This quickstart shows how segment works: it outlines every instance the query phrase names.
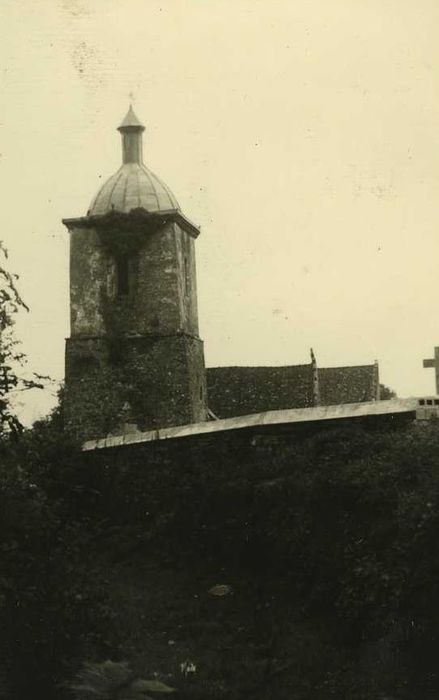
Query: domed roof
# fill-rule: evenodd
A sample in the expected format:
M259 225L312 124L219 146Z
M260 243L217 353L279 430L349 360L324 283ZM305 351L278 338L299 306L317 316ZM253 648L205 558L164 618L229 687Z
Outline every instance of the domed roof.
M145 209L149 212L156 212L179 209L179 205L175 197L167 186L153 173L142 164L136 163L126 163L112 176L106 181L92 201L88 214L92 216L105 214L111 211L116 211L128 213L132 210L140 207Z
M119 129L122 136L123 164L119 170L105 182L93 200L88 211L88 216L99 216L114 211L129 213L132 209L143 208L150 212L157 212L173 210L179 210L178 202L168 187L151 171L143 164L142 153L142 134L144 127L130 108Z

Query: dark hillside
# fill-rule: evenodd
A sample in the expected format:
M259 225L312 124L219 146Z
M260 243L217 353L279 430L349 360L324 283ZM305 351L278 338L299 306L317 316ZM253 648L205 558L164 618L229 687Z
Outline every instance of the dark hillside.
M2 630L5 688L14 689L3 697L40 697L61 699L64 691L54 685L68 678L83 660L126 660L141 677L154 676L178 689L178 698L313 700L328 698L436 698L439 691L437 672L439 613L439 432L436 424L380 431L348 428L295 437L264 435L221 442L211 437L195 443L151 444L147 449L125 449L80 455L67 445L61 451L54 426L41 426L18 445L7 448L2 495L12 515L3 525L2 559L10 572L8 587L3 583ZM22 477L35 487L21 485L12 477L18 459L22 465ZM13 618L18 603L22 616Z

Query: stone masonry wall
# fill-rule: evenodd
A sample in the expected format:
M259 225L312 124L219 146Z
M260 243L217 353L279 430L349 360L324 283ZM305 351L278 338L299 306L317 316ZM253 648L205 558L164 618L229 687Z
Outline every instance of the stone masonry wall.
M143 334L181 331L198 336L194 248L193 241L177 224L169 223L158 229L150 229L146 223L141 231L124 230L112 232L112 248L109 244L107 231L99 231L95 228L74 228L71 233L71 336L102 336L108 333L110 324L112 332ZM118 251L114 243L114 237L122 238L120 250L126 240L135 236L135 244L129 252L130 276L130 292L122 297L117 294L116 272Z
M206 418L206 386L203 345L198 336L194 240L175 223L160 224L132 219L121 221L115 218L99 228L86 225L71 227L71 337L66 344L66 416L68 424L85 439L119 432L131 425L144 430L199 421ZM122 295L118 286L119 265L122 258L127 262L127 287Z
M92 339L72 338L67 341L66 352L66 422L84 440L123 432L128 424L141 430L145 430L200 421L206 419L205 402L206 391L205 384L203 346L199 339L182 335L159 336L150 335L136 338L119 338L113 342L106 339Z

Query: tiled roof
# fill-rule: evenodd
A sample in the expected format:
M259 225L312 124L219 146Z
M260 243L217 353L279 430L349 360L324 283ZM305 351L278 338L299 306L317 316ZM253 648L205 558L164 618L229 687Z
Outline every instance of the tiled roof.
M309 407L313 405L313 378L311 365L299 365L297 366L271 367L216 367L207 369L208 403L209 407L217 417L223 418L267 411L285 409L293 407Z
M309 407L314 405L313 381L313 364L303 365L275 367L219 367L207 369L208 400L209 407L218 418L224 418L268 411ZM378 365L371 365L318 369L319 393L319 404L329 405L375 401L378 397Z
M367 401L372 401L377 399L378 386L378 365L369 365L327 368L319 368L318 372L319 380L320 398L321 404L326 405L352 403Z

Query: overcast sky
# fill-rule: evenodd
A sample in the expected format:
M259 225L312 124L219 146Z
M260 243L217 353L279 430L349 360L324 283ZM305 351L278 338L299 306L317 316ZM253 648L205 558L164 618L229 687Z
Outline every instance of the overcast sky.
M292 364L308 362L311 345L321 366L369 363L379 359L381 379L403 396L434 391L433 370L423 370L422 362L439 342L439 41L439 2L428 0L163 0L3 0L1 11L1 237L9 248L11 269L20 274L20 290L32 309L16 327L33 369L60 379L64 372L64 338L69 335L68 300L68 235L60 219L84 215L99 185L117 169L121 161L118 127L133 92L135 111L146 126L144 140L145 163L172 188L185 214L202 227L197 249L200 326L208 366L238 364ZM26 416L35 416L49 400L29 396Z

